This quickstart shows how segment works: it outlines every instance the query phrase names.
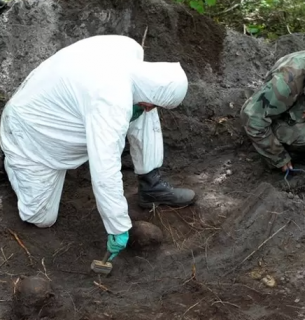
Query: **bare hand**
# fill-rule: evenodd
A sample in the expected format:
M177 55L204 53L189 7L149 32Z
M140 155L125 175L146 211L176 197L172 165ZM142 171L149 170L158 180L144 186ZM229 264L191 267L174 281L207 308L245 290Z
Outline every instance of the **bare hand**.
M293 169L293 167L290 161L289 163L288 163L282 167L282 171L285 172L288 170L286 169Z

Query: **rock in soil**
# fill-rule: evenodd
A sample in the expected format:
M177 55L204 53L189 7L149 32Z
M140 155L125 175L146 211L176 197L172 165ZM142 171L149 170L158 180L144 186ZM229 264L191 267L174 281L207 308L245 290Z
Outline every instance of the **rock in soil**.
M48 305L52 304L55 296L50 284L50 283L47 279L37 276L31 276L29 277L21 276L17 282L14 288L13 299L13 309L15 316L19 319L34 319L35 314L39 318L42 313L43 308Z
M161 244L163 240L163 235L161 229L155 225L151 223L144 221L135 221L131 230L130 231L129 245L133 248L136 249L151 249L154 247L161 245Z

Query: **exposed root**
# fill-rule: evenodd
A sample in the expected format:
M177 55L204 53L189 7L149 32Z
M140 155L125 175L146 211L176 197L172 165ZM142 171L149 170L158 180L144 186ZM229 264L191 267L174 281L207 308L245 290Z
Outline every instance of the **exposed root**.
M99 283L95 281L93 281L94 285L95 285L104 291L109 292L109 289L105 286L100 283Z
M289 225L291 221L290 219L285 225L280 228L265 240L254 250L238 264L232 269L223 275L223 277L227 276L229 274L235 270L235 269L239 267L251 257L258 251L268 242L281 231Z
M0 267L7 263L10 258L12 258L12 257L14 254L13 253L8 257L7 258L2 247L1 248L1 252L4 260L0 265Z
M68 251L73 243L74 242L71 242L64 246L59 248L59 249L54 252L53 257L54 258L53 261L54 262L56 256L59 256L63 254Z
M20 281L20 277L19 277L15 280L17 281L13 281L13 293L15 296L16 292L16 287L19 281Z
M147 34L148 30L148 26L147 25L143 36L141 45L144 50L144 46Z
M205 298L205 297L201 299L198 301L198 302L191 306L183 313L182 317L183 317L192 309L202 302Z
M52 281L48 275L47 272L46 267L44 262L45 258L44 259L43 257L41 262L44 270L44 274L49 281Z
M29 251L20 239L17 234L10 229L7 230L13 235L13 236L18 243L25 251L29 259L30 263L30 265L33 265L33 261L32 256Z
M184 284L188 282L190 282L197 287L199 286L200 287L209 291L216 299L217 300L210 304L212 306L219 303L223 305L224 306L228 305L232 306L236 308L240 308L241 307L237 305L227 301L223 301L216 292L215 292L209 287L205 284L197 281L193 278L192 280L192 278L187 281ZM184 312L183 317L184 317L186 313L187 313L192 309L202 302L205 298L206 300L206 295L201 299L200 300L191 306Z
M241 307L237 305L226 301L216 301L211 304L212 306L218 303L225 304L233 306L237 308L239 308Z

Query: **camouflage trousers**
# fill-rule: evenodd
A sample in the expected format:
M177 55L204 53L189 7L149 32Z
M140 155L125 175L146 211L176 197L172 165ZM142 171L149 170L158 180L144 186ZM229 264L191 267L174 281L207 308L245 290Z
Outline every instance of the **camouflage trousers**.
M290 124L287 122L283 120L276 120L272 127L272 129L274 133L277 138L283 145L289 149L298 151L299 147L305 151L305 122Z
M291 124L283 120L276 120L272 126L273 133L274 133L278 140L282 143L285 148L289 153L292 159L297 161L302 160L305 164L305 122L295 123Z

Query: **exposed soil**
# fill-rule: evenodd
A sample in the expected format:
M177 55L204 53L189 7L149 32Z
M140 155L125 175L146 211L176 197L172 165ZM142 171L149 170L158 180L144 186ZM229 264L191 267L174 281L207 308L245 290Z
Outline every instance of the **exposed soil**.
M130 319L277 320L305 319L305 288L304 253L305 229L304 210L305 175L299 174L290 178L290 190L281 172L268 170L241 131L237 114L244 99L244 89L259 85L267 69L281 54L305 47L302 35L281 38L276 45L263 43L252 38L225 31L206 18L163 0L123 1L92 0L85 3L80 1L32 1L15 1L0 17L0 53L1 61L0 88L2 95L9 96L30 70L42 60L60 48L81 38L94 34L115 33L130 35L140 42L147 24L149 28L145 44L146 60L181 61L190 78L190 89L184 105L173 113L162 109L160 113L164 130L165 150L164 177L175 185L193 188L197 193L198 200L195 205L185 208L159 207L152 211L140 209L137 204L137 182L128 153L123 155L123 170L125 190L132 221L148 221L161 228L162 234L151 232L151 241L142 248L134 242L114 260L112 273L108 276L99 276L90 270L91 260L102 259L106 246L106 232L96 208L87 164L67 174L57 223L51 229L40 229L19 220L16 198L7 180L0 184L0 320L45 319L67 320ZM23 276L38 276L47 281L45 289L36 292L36 281L28 294L21 294L19 287ZM16 236L26 247L29 253L17 242Z
M0 279L1 283L0 300L2 319L15 319L11 308L15 281L22 275L37 275L50 279L57 299L39 314L48 314L42 319L166 319L170 318L179 319L297 319L297 315L303 312L304 260L304 202L297 196L278 191L269 184L262 184L255 190L260 181L268 180L276 185L283 179L280 174L265 172L259 161L249 162L245 158L252 160L255 155L236 155L222 152L210 162L209 170L203 170L200 175L193 174L191 169L178 172L166 172L171 182L195 188L200 198L197 204L188 208L158 208L153 213L139 209L136 203L136 182L132 171L124 171L125 187L130 206L130 214L133 220L147 220L162 228L164 239L162 246L140 250L135 247L129 248L114 260L114 268L109 277L99 276L90 271L91 260L102 258L105 249L106 235L100 218L96 210L86 165L76 171L70 172L67 178L58 221L52 228L42 230L20 221L16 207L16 199L8 184L1 184L2 209L1 214L1 246L8 261L2 256ZM287 223L291 222L247 260L241 263L254 250ZM260 280L267 275L274 277L277 283L274 288L268 288ZM15 232L30 252L33 263L24 250L9 231ZM31 319L40 319L38 310ZM99 288L94 282L104 285ZM256 276L250 275L251 270Z

